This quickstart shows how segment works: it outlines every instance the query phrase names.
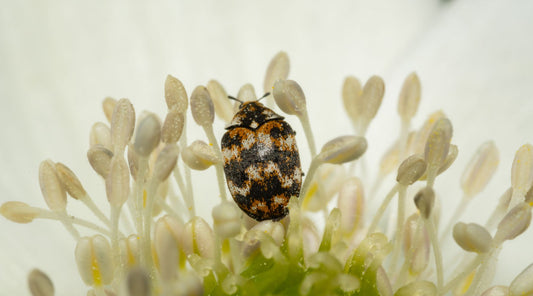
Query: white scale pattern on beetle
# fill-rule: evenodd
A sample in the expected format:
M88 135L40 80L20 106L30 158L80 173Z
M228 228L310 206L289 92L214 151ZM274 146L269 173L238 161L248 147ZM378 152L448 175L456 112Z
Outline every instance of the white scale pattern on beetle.
M283 188L290 188L293 184L294 181L289 174L284 176L281 172L278 166L278 165L271 161L269 161L266 166L264 172L269 175L272 175L277 176L280 181Z
M295 179L301 179L301 171L299 168L295 168L294 174L294 178L291 178L291 176L282 176L281 172L278 167L273 161L269 161L266 166L264 170L264 174L261 174L261 169L254 165L250 165L250 166L246 168L245 173L247 174L248 180L253 181L261 181L267 176L277 176L281 183L282 187L286 188L290 188L293 184ZM232 184L233 186L238 187Z
M273 203L276 205L283 204L285 203L285 198L283 196L275 195L273 199Z
M258 133L257 136L257 141L261 143L262 143L267 146L272 147L272 139L270 135L262 133Z
M294 179L299 180L303 179L302 178L302 171L300 167L296 167L293 174L294 174Z
M223 156L226 161L229 160L237 160L241 157L239 157L240 153L239 148L233 145L231 148L223 148L222 151Z
M247 175L249 180L256 181L260 181L263 179L260 173L260 170L254 165L250 165L250 166L246 168L245 172Z
M256 129L259 125L256 121L252 121L250 124L250 126L252 129Z
M241 144L243 149L251 149L255 142L256 142L256 138L255 138L253 133L245 133L243 134L247 137L242 139L241 140Z
M241 118L236 116L232 119L232 120L230 124L233 126L240 126L242 123Z
M233 195L239 194L243 196L248 196L250 193L251 187L251 183L249 182L244 182L244 186L243 187L239 187L235 185L232 181L228 181L228 186L230 190Z
M295 150L297 149L296 145L295 138L293 135L289 135L283 142L282 140L282 146L278 148L283 151L288 150Z
M258 208L265 208L267 207L265 203L263 202L259 202L256 204L254 204L251 208L252 211L257 211Z
M280 139L281 145L277 148L282 151L288 151L297 149L295 143L295 138L294 136L289 134L286 139ZM258 133L257 136L257 140L259 143L263 143L268 147L273 147L272 137L270 135L263 133Z

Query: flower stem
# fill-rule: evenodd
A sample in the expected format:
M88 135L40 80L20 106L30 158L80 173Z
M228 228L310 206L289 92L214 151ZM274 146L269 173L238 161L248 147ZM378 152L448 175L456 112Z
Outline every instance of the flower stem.
M103 222L106 226L110 227L111 223L109 219L96 205L88 194L87 194L82 198L80 199L93 213L99 220Z
M111 247L112 245L114 263L117 264L119 263L119 257L118 236L119 218L120 216L121 206L111 206Z
M312 158L316 156L316 147L313 133L310 124L309 118L307 112L305 111L302 115L298 116L304 130L304 133L306 137Z
M144 196L145 176L147 172L148 164L148 159L145 157L140 157L139 160L139 165L137 174L137 178L134 187L134 194L135 208L134 219L136 228L138 233L142 233L143 226L142 221L142 211L144 203Z
M390 268L390 274L395 274L396 270L396 266L401 249L401 245L403 238L403 232L402 230L405 218L405 202L407 186L400 185L398 192L399 196L398 201L398 207L396 229L395 238Z
M73 216L68 216L67 212L64 209L63 211L59 211L55 212L57 213L58 220L62 223L69 233L73 236L76 241L79 240L80 236L79 232L77 230L72 224L72 220Z
M103 234L109 237L111 236L111 235L110 231L99 226L91 222L72 216L68 217L68 218L72 224L80 225L81 226L94 230ZM38 218L45 219L60 221L63 219L59 217L57 213L49 211L50 210L41 209L41 211L39 214Z
M119 279L123 277L124 272L122 264L121 265L120 254L121 250L120 249L118 239L119 234L118 230L119 226L119 220L122 206L115 206L111 205L111 238L112 256L112 260L115 267L115 276L114 274L115 279Z
M442 289L443 283L443 270L442 255L440 250L439 243L437 238L435 226L433 222L431 215L429 218L423 220L427 230L433 250L436 268L437 276L437 290L439 293Z
M486 289L495 272L495 264L498 256L501 250L501 244L492 248L485 256L486 256L479 267L470 286L470 287L465 295L466 296L480 295L483 290Z
M222 201L226 201L227 197L225 183L223 167L223 162L218 162L220 163L215 164L216 173L220 194ZM214 149L218 155L221 161L223 158L222 153L220 147L214 134L212 126L208 125L203 127L206 134L211 145L213 145Z
M311 185L314 175L315 174L318 167L320 166L321 162L316 160L316 158L314 158L311 162L311 163L307 172L306 176L302 185L299 197L299 202L300 206L302 205L304 198L305 198L310 185Z
M179 214L170 206L165 202L163 200L157 199L156 201L159 206L168 214L174 217L180 221L181 222L183 222L183 220Z
M372 234L375 230L376 229L379 222L386 209L392 198L393 198L400 187L401 186L397 183L389 192L383 201L379 208L375 214L371 223L368 229L367 234Z
M184 165L186 187L186 191L181 191L186 204L189 212L190 218L196 216L195 210L194 199L191 172L190 168L186 165ZM179 144L182 151L187 145L187 121L185 120L182 134L179 140ZM174 173L179 172L177 165ZM181 181L184 179L180 177ZM178 182L178 186L180 186L179 183ZM181 176L181 174L178 175Z
M180 170L178 166L176 166L173 172L174 178L179 188L188 211L190 218L194 217L195 215L195 209L194 200L192 199L192 195L190 194L188 189L183 180L183 177Z
M400 162L404 160L407 153L407 143L410 126L410 121L408 120L402 120L401 123L400 136L398 141L399 149L398 159Z
M455 289L460 282L480 265L486 258L486 254L478 254L475 259L466 266L461 273L451 280L445 285L441 291L442 294L444 294L451 290Z
M146 204L143 210L143 216L142 214L143 222L143 234L141 237L142 251L142 255L141 259L145 262L142 262L150 274L152 278L155 276L155 272L153 263L151 243L151 229L152 215L154 200L156 197L155 193L156 193L159 182L152 178L148 185L146 197Z
M381 186L385 178L385 175L379 173L375 180L374 181L369 192L368 196L370 200L374 200L373 196L374 197Z
M459 204L455 210L454 213L441 234L439 239L442 243L444 239L449 236L449 235L452 230L453 225L457 222L464 212L470 200L468 196L463 196Z

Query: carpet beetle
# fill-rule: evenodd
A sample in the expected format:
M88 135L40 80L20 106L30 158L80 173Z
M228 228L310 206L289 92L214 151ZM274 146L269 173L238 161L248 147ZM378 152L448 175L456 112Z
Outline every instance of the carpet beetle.
M227 132L223 136L221 144L224 161L224 170L228 187L237 205L249 216L258 221L267 220L279 220L287 215L288 211L287 205L291 197L298 197L300 192L302 176L299 154L295 138L296 134L284 118L257 101L241 102L239 110L226 128Z

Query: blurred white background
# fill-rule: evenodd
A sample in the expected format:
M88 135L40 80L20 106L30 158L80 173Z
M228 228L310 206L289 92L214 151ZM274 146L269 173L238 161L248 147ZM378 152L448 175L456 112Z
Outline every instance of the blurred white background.
M106 201L103 185L86 160L89 129L95 121L104 121L100 103L105 96L130 98L137 111L150 110L164 116L166 109L163 94L164 78L170 73L182 81L190 94L195 86L214 78L221 82L229 94L235 95L242 84L250 82L261 94L265 69L272 56L283 49L291 59L290 78L298 81L306 93L312 126L316 133L318 147L334 136L353 132L341 104L340 89L345 76L354 75L364 81L373 74L381 75L386 83L386 94L381 108L369 131L368 163L372 165L397 136L399 121L396 111L398 93L405 76L414 70L419 74L423 88L422 101L414 123L417 128L431 111L442 109L455 125L453 143L459 146L459 158L452 168L436 181L445 219L461 197L459 181L463 168L479 145L491 138L500 149L500 167L491 184L473 202L462 220L482 223L502 192L510 186L510 170L515 151L524 143L533 141L533 1L478 0L462 1L399 0L383 1L156 1L151 4L139 1L37 1L3 1L0 13L0 168L0 202L19 200L32 205L45 207L38 184L37 172L40 161L47 158L65 163L74 170L96 201L103 205ZM48 273L55 283L57 295L82 295L85 288L77 273L73 256L75 244L58 222L38 221L24 226L12 223L1 217L0 222L0 295L29 295L25 275L35 266ZM533 235L531 230L514 241L505 243L496 274L495 283L507 284L533 260L531 249ZM200 215L210 219L210 207L205 204L216 204L216 192L200 184L204 179L194 174ZM189 139L206 139L190 120ZM298 133L304 166L309 163L302 132ZM81 212L83 208L70 199L71 212ZM288 118L294 128L301 131L299 121ZM224 126L220 121L214 130L221 136ZM448 248L458 248L450 240Z

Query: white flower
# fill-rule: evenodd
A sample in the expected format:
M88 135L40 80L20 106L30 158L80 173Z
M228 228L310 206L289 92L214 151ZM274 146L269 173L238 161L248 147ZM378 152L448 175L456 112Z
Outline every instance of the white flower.
M288 4L283 1L241 5L217 4L209 8L201 4L167 3L158 7L124 6L117 4L86 4L76 8L69 2L42 5L38 0L25 6L21 3L7 3L0 28L1 44L0 94L3 104L0 112L3 160L3 174L0 182L3 193L0 201L17 200L44 207L37 181L38 164L47 157L65 163L79 176L87 190L99 204L104 204L106 197L101 181L82 156L88 148L88 131L95 120L106 121L97 106L105 96L128 97L139 111L147 109L164 115L162 84L167 73L179 74L190 94L194 86L215 78L220 80L228 92L235 94L241 83L252 82L259 91L264 69L269 58L280 49L289 51L292 61L291 79L297 80L306 93L311 122L319 146L351 126L342 109L340 90L345 75L354 74L364 79L375 73L384 77L387 88L382 108L369 128L368 163L374 162L388 147L391 133L397 135L398 119L394 107L403 78L414 69L421 77L423 99L412 126L419 126L425 119L424 115L437 109L443 109L455 125L454 142L461 150L458 160L436 185L447 198L442 200L441 208L453 208L459 201L460 188L458 177L475 149L487 139L493 139L500 150L500 168L487 189L469 207L465 222L484 222L486 213L495 206L497 197L508 186L514 153L523 143L530 142L531 110L532 45L528 37L533 29L530 4L525 1L509 5L503 1L436 2L386 1L359 3L348 1L310 5L304 1ZM24 294L27 290L23 285L28 271L35 267L45 270L54 282L57 294L64 294L83 286L81 279L75 276L74 242L58 223L34 223L21 227L2 221L0 225L3 243L0 258L4 270L0 277L2 292L13 295ZM508 242L501 254L496 277L496 283L507 284L533 260L527 246L533 236L527 232L516 241ZM68 203L69 211L81 216L90 216L83 206L71 199ZM196 185L195 197L215 196L212 189ZM197 213L209 220L211 208L199 209ZM190 134L203 134L202 130L190 124ZM223 125L219 123L215 128L218 138L223 133ZM295 128L300 125L295 118L287 118ZM309 153L302 151L302 159L308 163ZM298 141L303 147L303 132L299 132ZM214 205L215 198L206 201Z

